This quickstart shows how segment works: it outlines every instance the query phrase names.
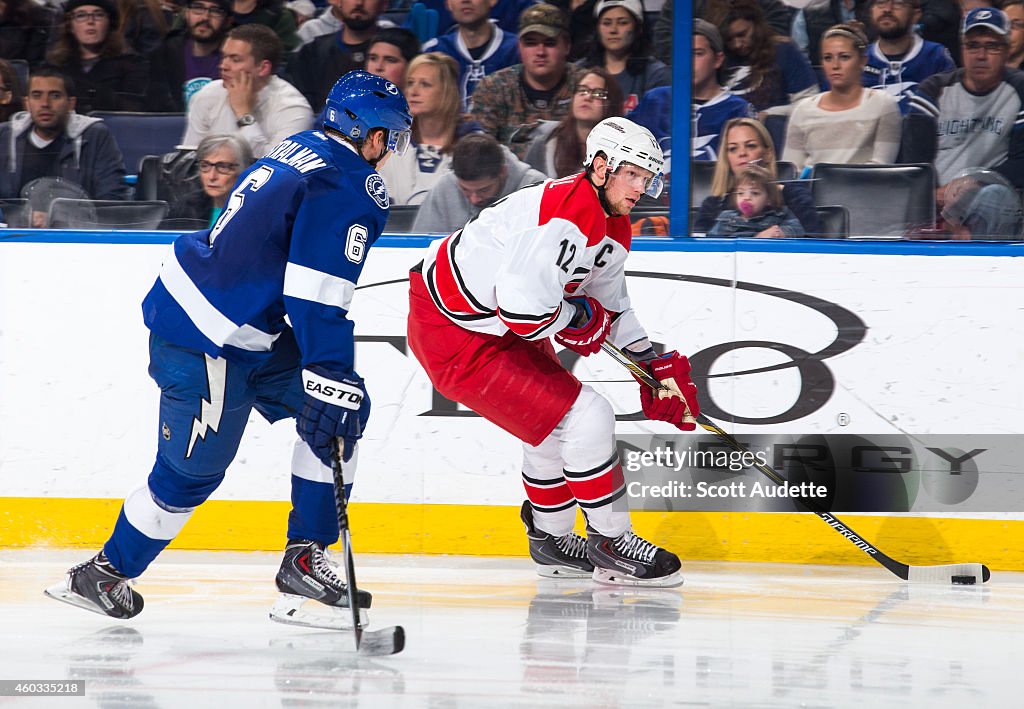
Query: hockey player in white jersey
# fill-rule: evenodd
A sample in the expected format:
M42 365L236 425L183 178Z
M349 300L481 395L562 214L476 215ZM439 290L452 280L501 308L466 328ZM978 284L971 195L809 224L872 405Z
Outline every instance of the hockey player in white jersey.
M349 611L323 615L325 624L301 609L309 598L336 608L348 607L347 591L324 552L339 536L331 461L336 439L346 462L345 495L351 490L355 448L369 417L370 401L354 366L353 324L346 315L368 251L384 228L390 206L384 182L375 169L393 152L401 153L409 144L412 119L403 95L392 82L363 72L351 72L338 80L327 98L322 131L306 131L289 137L239 177L225 208L212 229L181 236L175 242L143 304L144 322L150 330L150 373L161 389L156 462L145 483L126 498L109 540L95 557L69 570L64 580L45 591L52 597L107 616L126 619L141 613L144 599L130 585L180 531L192 513L222 482L253 408L271 422L296 417L299 437L293 454L288 540L276 583L282 595L270 614L273 619L299 624L332 625L352 618ZM368 609L372 597L360 591L357 605Z
M457 232L432 244L423 262L410 272L409 344L439 393L470 408L524 442L523 479L527 497L522 509L531 555L543 576L593 576L597 581L627 585L674 586L682 583L679 558L632 532L623 474L614 441L614 413L609 403L565 369L556 357L549 336L584 357L596 353L606 337L657 378L677 390L674 396L653 395L648 387L640 386L641 405L648 418L671 422L682 430L693 430L699 409L688 360L674 351L658 356L629 303L624 268L632 234L628 215L643 194L660 195L663 163L662 151L648 130L624 118L607 118L588 135L583 173L526 187L489 206ZM587 519L587 539L573 533L577 504Z

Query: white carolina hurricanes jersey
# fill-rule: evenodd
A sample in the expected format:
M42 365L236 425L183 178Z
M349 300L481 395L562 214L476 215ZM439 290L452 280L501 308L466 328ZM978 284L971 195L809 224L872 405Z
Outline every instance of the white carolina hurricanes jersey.
M491 205L453 234L432 244L422 267L426 286L435 304L450 320L469 330L497 335L512 331L527 340L538 340L554 334L568 325L576 312L564 300L567 296L585 294L598 300L615 317L609 339L622 348L647 337L630 307L624 268L631 241L631 228L628 216L606 217L595 192L583 173L523 188Z

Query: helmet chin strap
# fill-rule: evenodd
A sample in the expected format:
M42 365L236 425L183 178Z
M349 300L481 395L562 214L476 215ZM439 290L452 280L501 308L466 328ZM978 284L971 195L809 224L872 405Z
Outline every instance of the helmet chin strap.
M383 160L388 152L388 148L385 146L379 155L375 158L371 159L366 159L370 166L376 169L381 160Z
M620 216L606 197L606 187L609 175L606 166L605 178L602 185L595 184L593 178L594 172L591 170L589 179L592 185L598 193L599 202L606 213L611 216Z

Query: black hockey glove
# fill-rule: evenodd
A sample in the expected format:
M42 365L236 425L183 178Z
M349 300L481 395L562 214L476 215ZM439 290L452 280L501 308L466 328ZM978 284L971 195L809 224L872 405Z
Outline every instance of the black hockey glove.
M370 401L362 379L354 373L342 374L334 373L316 365L311 365L302 371L304 394L304 404L297 421L297 432L321 461L328 466L332 465L333 439L340 438L345 442L342 451L343 460L348 461L351 457L356 443L361 437L370 413Z

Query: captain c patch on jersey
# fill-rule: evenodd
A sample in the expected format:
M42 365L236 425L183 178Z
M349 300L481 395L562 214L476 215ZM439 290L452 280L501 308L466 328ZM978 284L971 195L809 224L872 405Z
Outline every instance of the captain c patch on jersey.
M366 177L365 186L368 194L378 205L382 209L388 209L389 205L389 197L386 186L383 179L379 174L374 173Z

